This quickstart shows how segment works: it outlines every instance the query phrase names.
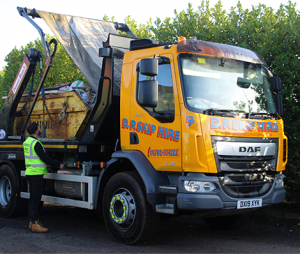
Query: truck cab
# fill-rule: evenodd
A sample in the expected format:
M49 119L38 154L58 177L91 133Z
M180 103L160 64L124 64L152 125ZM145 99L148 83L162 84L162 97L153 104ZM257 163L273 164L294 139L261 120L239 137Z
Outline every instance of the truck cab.
M200 211L209 216L237 214L270 204L283 202L285 198L285 190L283 186L283 171L287 162L287 140L283 130L283 122L278 112L280 110L273 100L271 85L273 76L266 67L264 61L254 52L239 47L191 39L181 41L176 45L169 44L161 45L148 39L143 46L136 41L131 41L131 50L124 55L121 89L121 147L123 151L140 151L154 168L168 177L169 185L159 187L161 192L166 193L167 201L165 205L157 205L156 210L174 213L179 210ZM157 66L157 72L152 73L150 64L143 69L143 61L149 59ZM177 192L176 198L169 198L167 193Z

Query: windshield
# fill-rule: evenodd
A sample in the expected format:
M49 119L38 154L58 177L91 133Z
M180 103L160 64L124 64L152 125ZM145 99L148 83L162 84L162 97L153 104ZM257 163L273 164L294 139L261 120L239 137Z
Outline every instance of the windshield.
M186 104L189 110L201 113L206 110L211 109L227 110L240 111L246 113L276 113L269 82L268 70L260 64L256 64L234 60L189 54L181 54L179 58L183 83L183 87Z

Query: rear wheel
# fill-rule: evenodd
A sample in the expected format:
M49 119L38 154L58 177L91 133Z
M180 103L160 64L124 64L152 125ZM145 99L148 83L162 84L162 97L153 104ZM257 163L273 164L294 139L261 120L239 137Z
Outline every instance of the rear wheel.
M246 213L248 214L242 214L226 216L214 217L207 218L203 218L206 223L207 224L211 227L216 229L229 230L235 229L240 227L247 223L250 217L250 213Z
M26 201L21 199L19 195L20 193L20 188L18 185L18 181L17 174L16 170L7 164L5 164L0 167L0 215L7 218L23 214L23 213L27 210Z
M159 215L153 211L152 207L147 203L143 184L138 175L134 172L121 172L112 177L105 188L103 202L103 215L107 229L115 240L127 244L134 244L143 242L150 239L157 230L159 222Z

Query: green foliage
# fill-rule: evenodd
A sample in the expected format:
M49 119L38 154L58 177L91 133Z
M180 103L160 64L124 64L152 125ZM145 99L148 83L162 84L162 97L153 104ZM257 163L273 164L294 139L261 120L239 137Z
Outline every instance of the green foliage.
M1 71L0 72L0 85L2 82L4 74L4 70L3 70Z
M125 19L125 23L135 35L139 38L150 38L150 39L154 37L153 33L150 31L151 25L152 27L152 22L151 17L148 23L147 21L147 24L139 24L138 26L135 20L130 17L132 16L127 16Z
M56 84L67 83L77 80L82 80L87 84L87 82L73 61L60 43L58 43L57 51L52 64L53 66L48 73L47 78L45 82L45 87L55 86ZM20 67L23 60L25 54L27 54L30 48L34 48L39 51L41 51L44 57L44 52L42 44L40 39L36 39L34 42L30 42L25 46L18 49L14 48L6 57L5 60L7 64L0 73L0 98L7 95L12 85ZM36 75L34 85L34 90L38 87L40 79L40 75L39 66L36 66ZM1 100L0 104L0 108L1 108L5 100ZM50 41L53 37L47 36L47 41ZM43 72L45 68L45 58L43 64ZM30 88L28 83L26 91Z
M151 17L148 23L146 24L139 24L139 26L135 20L131 18L131 15L130 15L126 17L124 21L124 25L125 23L133 33L134 34L139 38L150 38L150 39L154 38L154 34L151 32L152 22ZM115 18L113 15L112 18L110 18L106 15L104 15L103 20L107 21L116 22ZM121 35L128 36L129 36L127 33L118 31Z
M110 18L105 14L103 18L104 21L107 21L116 22L115 18L113 15L112 18Z

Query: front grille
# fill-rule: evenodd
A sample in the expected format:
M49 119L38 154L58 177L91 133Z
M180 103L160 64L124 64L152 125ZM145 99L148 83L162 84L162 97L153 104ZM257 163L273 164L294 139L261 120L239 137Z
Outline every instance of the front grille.
M212 136L212 142L216 164L218 172L240 172L275 171L276 169L278 143L278 139L272 138L274 139L249 138L231 137L232 138L216 136ZM229 149L227 149L226 155L219 155L217 148L217 143L222 144L220 143L225 142L229 145L232 141L232 149L236 143L240 144L246 147L251 146L251 144L264 144L269 143L275 144L275 153L274 155L266 153L266 157L263 154L259 155L247 155L243 156L239 155L235 155L236 151L232 150L232 153L228 153Z
M264 168L266 166L267 162L265 161L263 162L256 162L240 163L227 163L227 164L230 168L237 169L249 169L260 168Z
M276 171L276 167L278 150L278 139L274 138L267 139L257 138L226 137L225 137L212 136L212 144L213 146L215 159L218 171L220 175L219 180L222 188L226 194L232 197L241 198L258 197L266 194L271 188L273 184ZM241 155L234 144L235 143L241 144L242 147L251 147L251 144L260 144L271 143L276 144L271 146L275 150L274 154L268 152L260 154L254 154L248 153ZM233 149L231 150L223 146L223 151L218 154L217 145L218 142L226 142L225 144ZM230 142L233 142L231 146Z
M244 186L235 186L230 188L233 190L235 190L235 192L240 193L246 194L257 191L262 187L260 186L248 186L250 187Z
M237 174L226 174L219 178L221 186L225 193L232 197L246 198L247 197L257 197L261 196L265 194L269 191L272 186L274 179L274 175L269 175L265 172L261 173L257 173Z
M235 176L231 175L229 176L228 176L230 180L234 181L235 182L245 182L246 180L244 176Z
M274 160L268 161L264 160L260 162L261 161L254 161L257 159L253 158L253 161L247 162L241 162L230 160L230 162L220 160L220 156L219 158L219 170L225 172L247 172L266 171L275 171L275 165Z

